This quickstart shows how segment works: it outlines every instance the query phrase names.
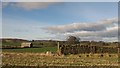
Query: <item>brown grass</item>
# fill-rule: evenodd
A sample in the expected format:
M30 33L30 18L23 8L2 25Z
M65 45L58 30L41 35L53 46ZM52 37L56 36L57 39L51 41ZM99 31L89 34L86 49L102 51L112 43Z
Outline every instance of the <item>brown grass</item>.
M103 65L110 66L117 66L118 64L118 55L116 54L111 54L110 53L111 57L109 57L109 54L103 54L103 57L100 57L101 54L84 54L72 55L68 55L64 56L64 55L59 56L55 56L43 55L40 53L23 53L7 52L3 52L2 54L2 58L3 66L9 65L16 66L91 66L95 65L99 66ZM90 56L85 56L88 55Z

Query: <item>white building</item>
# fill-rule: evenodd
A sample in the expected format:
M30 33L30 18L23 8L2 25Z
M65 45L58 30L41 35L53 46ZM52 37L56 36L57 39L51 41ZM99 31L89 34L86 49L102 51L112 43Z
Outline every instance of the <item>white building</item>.
M24 42L22 43L21 44L21 48L28 48L33 47L33 44L30 42Z

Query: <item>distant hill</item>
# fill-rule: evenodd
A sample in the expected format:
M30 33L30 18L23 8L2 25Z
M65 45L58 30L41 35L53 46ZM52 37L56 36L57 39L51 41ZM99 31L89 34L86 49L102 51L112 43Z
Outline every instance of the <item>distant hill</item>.
M20 46L22 42L32 42L33 44L33 46L42 47L46 47L57 46L57 42L59 42L61 46L62 45L67 44L67 41L63 41L53 40L33 40L31 41L23 39L11 38L4 38L0 39L1 42L0 43L2 42L2 47L6 46L4 47L9 46ZM92 46L90 45L97 46L107 46L116 47L117 44L118 46L118 42L108 42L98 41L100 42L96 41L80 41L80 45L88 45Z
M29 41L27 40L14 38L3 38L1 39L0 40L1 41Z
M28 42L28 40L21 39L11 38L3 38L1 39L0 40L0 44L2 41L2 46L3 48L6 47L4 48L9 47L20 46L22 42Z

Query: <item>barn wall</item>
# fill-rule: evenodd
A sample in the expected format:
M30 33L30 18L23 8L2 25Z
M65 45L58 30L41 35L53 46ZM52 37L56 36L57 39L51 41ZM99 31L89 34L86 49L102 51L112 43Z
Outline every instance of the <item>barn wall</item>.
M22 43L21 46L22 48L27 47L32 47L34 45L31 43Z

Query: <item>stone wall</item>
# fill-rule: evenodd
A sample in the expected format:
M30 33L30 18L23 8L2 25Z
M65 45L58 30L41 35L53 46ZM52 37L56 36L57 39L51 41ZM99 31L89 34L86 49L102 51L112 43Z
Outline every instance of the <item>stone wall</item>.
M81 45L75 44L77 45L59 45L58 48L59 53L64 54L79 54L90 53L94 53L92 54L97 53L117 53L118 52L118 48L116 47L108 47L100 46L86 45Z

